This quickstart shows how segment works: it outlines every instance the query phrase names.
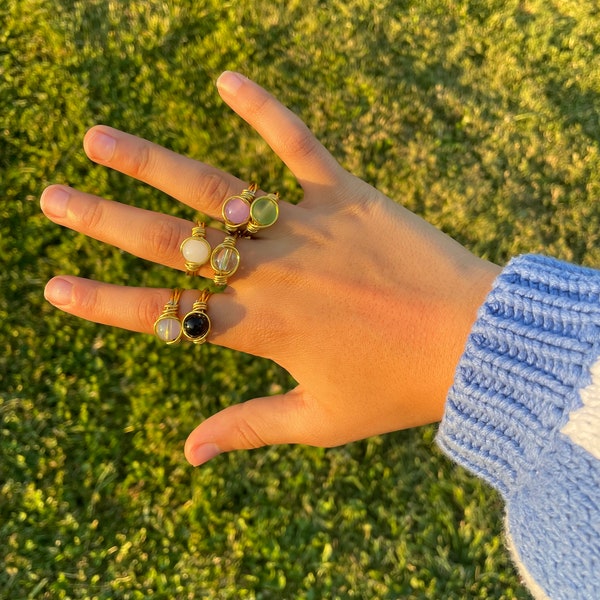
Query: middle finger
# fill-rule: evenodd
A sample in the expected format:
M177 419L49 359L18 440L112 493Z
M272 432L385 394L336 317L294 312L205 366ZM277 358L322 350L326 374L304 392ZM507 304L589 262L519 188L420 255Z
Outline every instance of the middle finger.
M149 141L104 125L98 125L91 128L86 134L84 140L84 149L90 159L147 183L197 210L214 218L219 218L221 204L227 197L236 193L244 187L243 182L235 177L209 165L178 154Z

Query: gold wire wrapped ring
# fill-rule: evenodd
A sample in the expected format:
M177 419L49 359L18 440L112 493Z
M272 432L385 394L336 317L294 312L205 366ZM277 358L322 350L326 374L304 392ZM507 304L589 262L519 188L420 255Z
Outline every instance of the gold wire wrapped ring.
M185 266L187 275L196 275L201 266L208 262L212 250L210 244L206 238L206 232L204 223L199 222L192 230L192 235L184 240L180 246L180 251L185 261Z
M195 344L201 344L205 342L211 330L211 322L207 312L207 303L211 293L207 290L203 290L198 299L193 305L192 309L182 320L182 332L184 337Z
M244 229L250 218L251 208L258 186L255 182L251 182L247 188L243 190L240 194L228 197L223 203L221 211L225 227L229 233L234 234Z
M246 227L246 233L251 234L257 233L260 230L272 226L277 221L279 214L279 201L280 197L278 192L273 194L269 194L256 198L253 202L250 208L249 222Z
M181 339L182 331L182 325L178 315L179 303L183 290L179 288L175 288L172 293L171 297L164 307L163 311L154 324L154 333L159 339L169 345L177 343Z

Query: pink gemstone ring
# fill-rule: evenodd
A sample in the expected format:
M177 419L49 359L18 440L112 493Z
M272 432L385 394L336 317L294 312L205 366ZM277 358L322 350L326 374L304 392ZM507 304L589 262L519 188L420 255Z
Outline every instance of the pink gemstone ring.
M236 230L246 225L249 221L251 204L248 199L240 195L241 196L230 196L224 203L222 209L222 213L225 223L227 229L232 230Z
M229 233L235 233L244 228L250 219L250 215L251 205L254 199L256 191L258 187L257 183L251 182L248 187L242 191L239 195L235 195L230 197L225 200L222 206L222 215L226 228Z

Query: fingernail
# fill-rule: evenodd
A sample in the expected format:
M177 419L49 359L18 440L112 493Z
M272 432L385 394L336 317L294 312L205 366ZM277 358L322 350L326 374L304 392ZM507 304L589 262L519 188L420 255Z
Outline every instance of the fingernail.
M245 77L238 73L230 71L225 71L218 78L216 83L218 88L228 93L229 94L234 95L240 87L244 82L248 81Z
M88 154L91 158L101 161L108 162L113 157L116 146L116 140L112 137L104 133L96 132L91 137L90 142L89 140Z
M51 217L59 218L63 218L66 216L68 204L71 194L63 188L59 187L53 187L45 190L42 195L42 206L44 213Z
M45 298L51 303L55 305L66 305L71 302L73 286L69 281L61 278L55 278L48 283L45 290Z
M190 461L193 466L199 466L209 461L222 453L220 449L216 444L211 443L207 443L198 446L192 449L190 455L191 461Z

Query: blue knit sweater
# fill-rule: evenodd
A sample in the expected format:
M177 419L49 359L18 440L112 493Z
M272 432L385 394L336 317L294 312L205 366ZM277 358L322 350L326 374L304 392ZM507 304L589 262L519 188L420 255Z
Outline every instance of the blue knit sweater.
M516 258L501 273L480 311L457 369L438 436L438 444L452 458L486 480L502 494L506 504L506 534L508 544L524 580L536 598L600 600L600 271L578 267L540 256L527 255Z

